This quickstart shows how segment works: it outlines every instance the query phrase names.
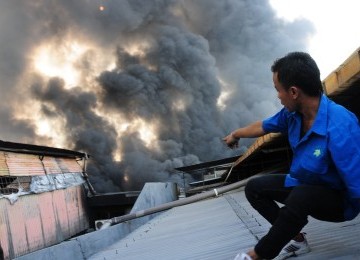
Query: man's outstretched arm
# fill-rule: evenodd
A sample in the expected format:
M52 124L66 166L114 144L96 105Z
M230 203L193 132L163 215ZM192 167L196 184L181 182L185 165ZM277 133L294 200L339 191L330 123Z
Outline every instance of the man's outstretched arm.
M263 128L262 123L262 121L256 121L256 122L241 128L239 128L235 130L225 137L224 136L223 140L229 148L233 149L238 147L238 141L242 138L248 138L259 137L265 135L266 133Z

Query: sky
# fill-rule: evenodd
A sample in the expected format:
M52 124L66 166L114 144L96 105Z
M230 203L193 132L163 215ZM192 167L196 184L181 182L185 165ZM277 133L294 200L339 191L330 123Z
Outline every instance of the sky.
M359 33L351 31L358 8L350 0L336 1L319 1L271 0L273 5L280 4L276 12L267 0L65 0L59 1L37 0L0 1L0 140L50 146L85 152L90 155L88 174L96 190L100 192L139 190L147 181L172 181L180 183L193 180L193 176L179 174L174 168L240 155L254 142L250 139L241 140L239 150L228 149L222 141L223 137L233 130L276 113L282 107L273 88L271 68L273 61L292 51L309 51L317 61L324 76L334 69L357 48ZM318 3L326 3L326 8Z
M308 45L308 50L317 62L321 72L322 80L339 66L360 46L360 31L358 18L360 7L360 1L356 0L330 0L326 1L312 0L270 0L271 5L275 8L278 16L288 21L294 21L295 19L304 18L310 21L314 25L315 29L314 35L310 37Z

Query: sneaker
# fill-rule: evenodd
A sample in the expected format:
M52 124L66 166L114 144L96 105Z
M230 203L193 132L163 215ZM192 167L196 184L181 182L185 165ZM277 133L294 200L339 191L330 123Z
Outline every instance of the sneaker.
M239 255L238 253L234 259L235 260L252 260L252 259L248 254L244 253L239 253Z
M310 247L309 247L305 234L307 233L302 233L304 240L305 241L299 242L292 240L283 248L279 255L275 258L273 259L280 260L289 258L293 256L296 256L310 252Z

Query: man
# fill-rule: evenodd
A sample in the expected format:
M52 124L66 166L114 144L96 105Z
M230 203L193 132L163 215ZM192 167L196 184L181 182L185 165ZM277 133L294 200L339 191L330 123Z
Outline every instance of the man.
M285 175L281 174L273 174L251 179L245 189L246 196L252 206L266 219L272 224L270 230L257 244L254 249L242 255L242 259L270 259L274 258L283 259L311 251L304 235L301 231L308 221L308 215L323 221L338 222L352 219L360 212L360 141L360 130L358 121L355 115L343 107L333 102L323 95L319 69L309 54L300 52L290 53L282 58L275 61L271 69L273 73L273 81L280 100L284 108L273 116L263 121L259 121L234 131L222 140L231 148L237 147L240 138L253 137L258 137L271 132L280 132L287 135L293 153L293 157L289 173ZM276 202L282 203L284 207L279 207Z

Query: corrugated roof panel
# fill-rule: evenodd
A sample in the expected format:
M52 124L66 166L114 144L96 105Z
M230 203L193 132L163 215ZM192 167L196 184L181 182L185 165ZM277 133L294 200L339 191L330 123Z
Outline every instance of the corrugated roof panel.
M61 169L62 173L82 173L82 168L76 160L65 158L58 158L54 159L56 160L58 164L60 169Z
M39 175L50 174L73 173L82 173L82 167L75 159L71 158L58 158L47 156L36 155L30 154L24 154L9 152L0 152L0 176L4 176L8 175L15 176L26 176Z
M6 176L10 174L9 171L8 167L6 163L5 153L4 152L0 152L0 176Z
M6 163L7 164L9 171L10 175L15 176L41 175L45 174L45 171L43 165L40 160L38 155L24 154L7 152L5 153Z
M233 259L238 252L246 251L254 246L257 242L270 228L270 224L253 209L245 198L244 192L240 190L215 198L206 200L172 209L160 215L136 230L120 241L114 241L114 244L89 258L102 260L119 259L222 259ZM351 221L339 223L332 223L320 221L310 218L309 223L303 230L308 233L308 238L312 252L301 256L296 259L360 259L360 250L358 244L358 237L360 233L360 216Z
M62 172L62 171L55 158L54 157L44 156L42 160L42 162L46 171L46 174L61 174Z
M96 255L93 256L89 259L195 259L232 259L234 255L241 247L247 248L254 244L256 240L246 227L244 223L236 214L232 209L224 196L218 198L199 202L172 209L162 214L138 229L122 240Z

